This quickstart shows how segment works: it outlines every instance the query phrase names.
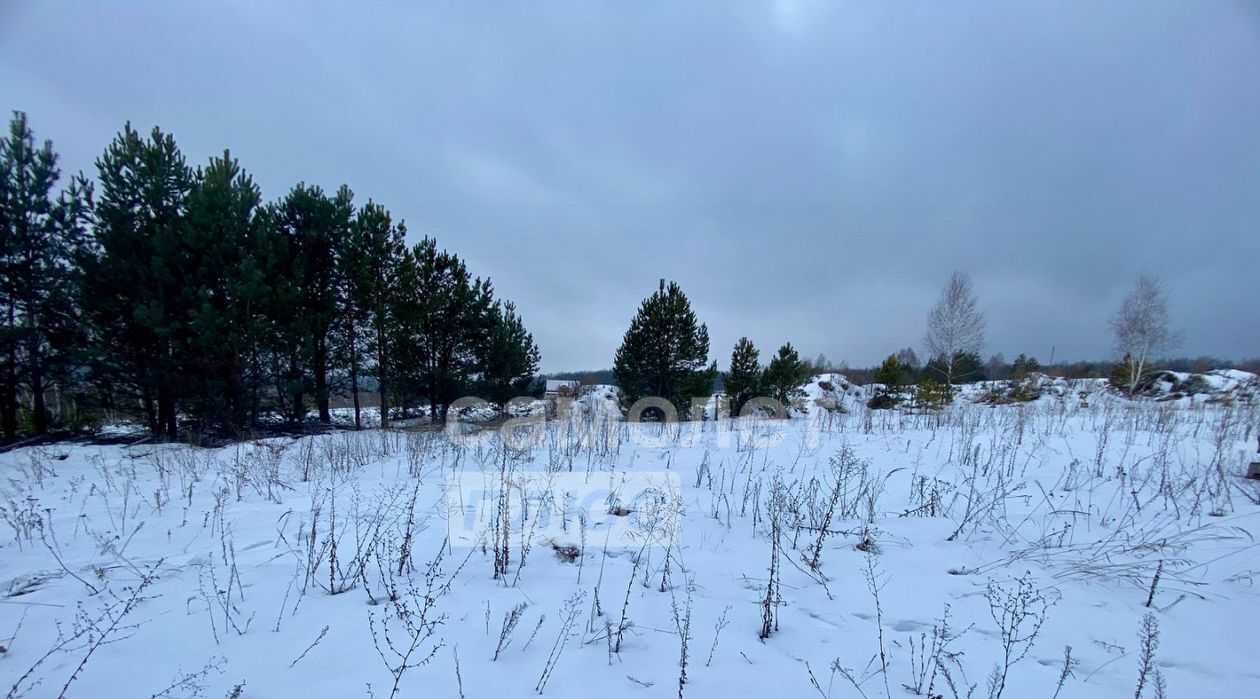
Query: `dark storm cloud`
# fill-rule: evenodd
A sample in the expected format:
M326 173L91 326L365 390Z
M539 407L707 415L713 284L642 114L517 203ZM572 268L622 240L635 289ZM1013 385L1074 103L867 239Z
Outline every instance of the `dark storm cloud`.
M747 333L765 352L789 339L805 352L867 364L902 346L920 344L924 314L952 269L970 271L990 321L988 351L1083 357L1107 355L1106 319L1139 271L1163 276L1169 286L1175 322L1187 333L1183 353L1237 357L1260 354L1257 266L1260 252L1260 12L1249 2L856 3L542 3L412 6L365 3L334 5L19 2L0 4L0 106L29 111L38 136L54 138L67 169L86 168L124 121L171 130L194 163L229 146L273 198L301 179L333 188L344 181L407 220L412 236L434 235L517 302L543 350L545 369L607 366L632 313L661 276L679 281L712 331L714 357L724 363L735 338Z

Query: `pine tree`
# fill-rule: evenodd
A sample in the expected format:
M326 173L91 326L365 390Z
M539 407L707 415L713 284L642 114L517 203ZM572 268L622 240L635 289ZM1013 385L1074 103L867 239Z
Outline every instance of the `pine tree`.
M797 352L789 342L780 347L777 354L771 361L766 370L765 377L766 385L773 393L773 397L782 404L786 405L793 399L801 395L800 386L810 378L810 371L806 364L802 362Z
M681 415L689 415L691 399L711 395L716 371L708 363L709 338L706 325L699 324L686 296L676 283L665 284L663 279L658 291L643 301L615 355L614 370L618 383L628 402L632 403L644 397L661 397L672 403Z
M260 377L268 384L263 393L271 398L271 404L259 409L273 410L284 420L291 423L303 419L306 410L304 395L308 382L304 374L304 352L306 345L306 322L303 316L303 289L302 266L293 263L299 258L298 244L285 222L287 217L280 202L269 202L259 210L260 248L266 252L268 263L262 267L272 272L267 279L263 315L265 319L265 328L258 354Z
M1030 374L1040 370L1040 366L1037 359L1028 357L1022 353L1016 359L1013 364L1012 371L1012 378L1017 379L1024 379Z
M17 438L18 388L23 384L31 395L31 423L34 434L43 434L50 426L45 394L50 386L64 383L69 377L79 333L76 297L77 271L75 259L84 245L91 186L81 174L71 179L67 188L54 198L53 189L61 175L50 140L38 148L24 112L14 112L7 138L0 138L0 313L0 370L3 374L3 397L0 401L0 421L6 443Z
M262 199L259 189L228 151L196 172L196 182L188 194L186 224L182 245L182 297L178 305L188 309L186 321L177 331L176 359L180 369L180 392L191 416L204 428L234 433L255 419L249 375L261 329L256 325L257 314L262 311L260 281L273 270L260 268L254 258L258 226L257 211Z
M255 209L248 240L243 243L243 255L238 268L230 281L244 325L242 331L246 354L243 390L248 408L248 424L256 424L263 413L276 407L275 402L287 395L276 390L275 360L280 346L280 328L288 324L292 311L291 261L287 242L281 234L274 205L262 205Z
M394 378L392 374L394 364L391 337L397 307L399 280L407 255L404 242L406 233L405 222L394 224L388 211L380 205L369 201L354 217L352 241L345 247L346 262L344 268L355 314L360 312L366 328L362 352L371 358L370 372L376 378L382 427L388 427ZM356 427L359 423L356 376L352 381L356 404Z
M151 432L173 438L177 436L176 368L172 339L187 310L178 306L181 295L179 272L180 239L185 222L185 201L195 179L171 136L155 127L146 140L127 124L97 161L100 195L95 204L95 246L83 257L84 277L81 300L91 332L92 364L98 380L111 395L138 397Z
M385 343L389 349L387 373L391 378L391 397L393 404L405 417L410 409L418 405L424 390L426 367L431 360L423 341L426 325L425 319L432 312L431 305L437 305L435 296L421 288L421 273L416 248L432 244L427 237L419 245L404 249L390 283L391 298L388 311Z
M540 354L531 334L527 331L512 302L495 302L492 311L492 324L480 358L480 393L485 399L503 406L511 399L526 393L538 369Z
M875 375L875 381L889 388L894 390L904 382L904 368L901 364L896 355L891 355L886 358L877 371Z
M348 187L342 186L335 196L329 197L318 187L298 183L278 205L279 223L282 233L289 243L293 269L291 280L297 287L291 297L296 307L284 334L287 340L288 358L285 385L290 397L289 415L291 420L300 421L305 417L304 393L313 394L321 423L331 421L329 405L330 390L329 377L333 328L338 319L341 290L338 284L337 253L348 233L353 212L352 195Z
M360 380L364 367L367 340L370 336L370 307L364 291L371 278L367 246L368 239L376 229L383 229L387 233L393 228L389 214L382 206L370 201L356 212L336 255L338 284L341 288L340 304L341 312L335 330L335 354L337 363L345 368L353 404L355 429L361 428Z
M465 264L458 256L438 248L436 240L425 238L405 254L396 279L397 292L391 335L393 351L391 372L397 377L399 398L405 407L425 400L433 421L441 418L450 402L469 391L493 324L493 291L489 280L473 279Z
M729 370L724 376L725 392L730 403L729 408L732 415L738 416L746 403L751 399L759 395L762 389L763 371L759 362L759 352L747 337L743 337L735 344L731 357Z
M873 409L889 409L895 407L899 402L898 388L906 381L906 369L895 354L887 357L876 372L874 376L875 382L881 385L876 394L868 401L867 406Z

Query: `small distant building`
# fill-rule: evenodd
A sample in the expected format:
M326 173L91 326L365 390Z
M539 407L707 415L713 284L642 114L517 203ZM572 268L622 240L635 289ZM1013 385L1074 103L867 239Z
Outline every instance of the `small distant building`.
M544 398L571 397L576 396L580 383L578 380L563 380L547 379Z

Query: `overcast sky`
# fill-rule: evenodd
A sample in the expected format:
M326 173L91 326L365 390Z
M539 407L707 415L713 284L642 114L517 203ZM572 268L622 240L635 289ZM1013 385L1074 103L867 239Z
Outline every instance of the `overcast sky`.
M1098 358L1111 355L1106 320L1140 272L1166 281L1175 325L1186 333L1181 355L1260 356L1260 4L1252 0L914 3L880 1L481 3L317 3L0 2L0 108L27 110L37 137L53 139L66 171L87 170L124 122L171 131L192 164L230 147L272 199L297 182L351 186L361 203L372 197L406 220L413 241L431 234L517 303L541 348L545 371L607 367L632 314L661 277L679 281L712 334L711 356L725 366L735 339L746 334L767 354L788 339L805 354L869 365L902 346L920 347L925 314L953 269L971 273L988 321L987 354Z

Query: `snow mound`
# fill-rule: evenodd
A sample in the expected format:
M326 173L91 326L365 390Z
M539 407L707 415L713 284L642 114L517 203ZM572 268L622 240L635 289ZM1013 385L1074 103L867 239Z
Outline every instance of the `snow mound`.
M1260 394L1260 377L1253 373L1231 369L1223 369L1200 373L1175 372L1163 370L1155 372L1140 382L1137 391L1139 395L1161 399L1172 399L1202 396L1217 400L1231 398L1250 401Z
M587 420L604 419L619 420L623 418L624 414L621 402L621 392L618 387L604 384L581 386L578 391L578 397L573 401L571 409L573 417Z
M447 418L456 419L462 422L488 422L493 420L499 416L499 411L493 404L485 403L484 404L470 405L457 408L452 407L449 411L453 414Z
M848 413L857 405L864 402L864 389L855 385L844 375L837 373L823 373L813 377L799 389L803 395L803 400L793 407L806 413L815 408L831 412Z
M515 403L508 402L507 413L512 417L536 417L544 414L546 410L546 402L538 399L527 402L522 401Z
M1035 372L1022 379L978 382L964 387L959 395L973 402L993 404L1001 404L1031 402L1047 398L1060 400L1074 393L1074 385L1070 380L1060 377L1053 377L1039 372Z

